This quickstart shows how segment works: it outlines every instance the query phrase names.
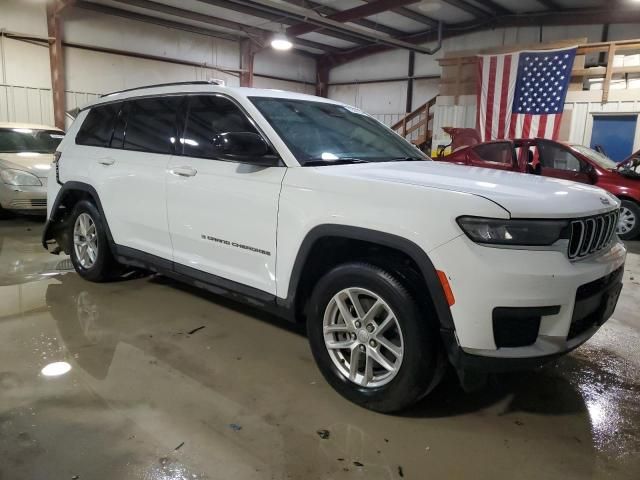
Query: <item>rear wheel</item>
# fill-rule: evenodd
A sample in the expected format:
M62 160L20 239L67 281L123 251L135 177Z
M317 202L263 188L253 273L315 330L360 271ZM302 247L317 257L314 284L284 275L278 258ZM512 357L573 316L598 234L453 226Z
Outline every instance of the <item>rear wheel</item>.
M90 201L84 200L75 205L70 224L71 231L70 236L72 240L71 259L75 269L80 276L87 280L95 282L102 282L114 279L120 272L119 265L112 256L104 222L97 208Z
M437 330L433 321L426 316L423 310L406 288L394 275L379 267L363 263L351 263L335 267L316 284L311 300L311 310L308 320L308 334L313 354L322 373L332 387L349 400L372 410L383 412L394 412L410 406L429 392L439 382L441 366Z
M637 237L640 233L640 206L635 202L627 200L621 201L620 215L617 228L617 232L620 238L624 240L631 240Z

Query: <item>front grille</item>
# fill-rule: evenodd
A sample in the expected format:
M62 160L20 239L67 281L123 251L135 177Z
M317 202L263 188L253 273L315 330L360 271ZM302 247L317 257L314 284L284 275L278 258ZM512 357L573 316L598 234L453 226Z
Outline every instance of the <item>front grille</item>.
M612 239L615 232L618 221L619 210L608 212L608 213L591 217L578 219L571 222L571 232L568 251L568 255L570 259L576 259L584 257L601 250L608 246Z
M30 202L32 207L39 207L46 208L46 199L31 199Z

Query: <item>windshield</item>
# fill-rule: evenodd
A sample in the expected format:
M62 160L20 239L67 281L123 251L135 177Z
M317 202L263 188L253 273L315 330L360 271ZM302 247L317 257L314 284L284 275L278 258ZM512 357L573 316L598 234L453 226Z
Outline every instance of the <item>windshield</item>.
M0 129L0 153L7 153L31 152L40 153L54 153L56 149L65 134L55 130L42 130L23 128L14 128L12 129Z
M618 164L605 155L590 148L580 145L572 145L572 148L595 163L602 168L607 169L616 169Z
M366 162L377 162L405 160L429 160L423 153L374 119L356 109L340 105L311 101L264 97L251 97L250 99L280 136L302 165L329 165L333 163Z

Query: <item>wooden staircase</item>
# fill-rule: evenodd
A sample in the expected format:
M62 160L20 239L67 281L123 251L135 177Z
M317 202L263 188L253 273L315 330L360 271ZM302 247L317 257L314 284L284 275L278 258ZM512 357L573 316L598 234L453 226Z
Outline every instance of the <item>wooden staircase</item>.
M433 98L413 111L407 114L390 128L395 131L409 141L428 154L430 153L432 136L432 124L434 112L433 108L436 102L436 97Z

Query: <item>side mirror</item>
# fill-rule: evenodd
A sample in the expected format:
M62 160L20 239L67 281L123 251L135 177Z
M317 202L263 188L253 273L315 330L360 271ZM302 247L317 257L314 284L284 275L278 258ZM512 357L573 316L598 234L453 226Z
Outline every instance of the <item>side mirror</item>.
M252 132L226 132L214 136L213 141L213 148L219 155L228 157L231 159L245 161L260 161L260 158L266 156L271 153L271 149L261 136Z

